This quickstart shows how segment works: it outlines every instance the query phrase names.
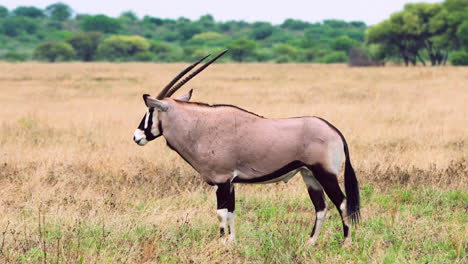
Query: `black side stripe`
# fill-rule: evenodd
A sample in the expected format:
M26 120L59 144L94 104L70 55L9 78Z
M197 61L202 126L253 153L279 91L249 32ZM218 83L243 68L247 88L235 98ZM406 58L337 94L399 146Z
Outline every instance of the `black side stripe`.
M260 183L272 180L279 177L284 175L305 165L303 162L296 160L284 166L273 172L263 176L251 179L243 179L238 177L234 178L233 183Z

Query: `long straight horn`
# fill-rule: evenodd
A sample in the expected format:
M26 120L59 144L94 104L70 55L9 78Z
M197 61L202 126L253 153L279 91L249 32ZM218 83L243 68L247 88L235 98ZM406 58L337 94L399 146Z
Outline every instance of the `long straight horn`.
M207 55L196 62L189 66L184 70L177 75L170 83L166 85L162 91L160 92L156 98L160 100L167 96L166 95L166 94L173 85L181 78L196 66L205 59L211 55Z
M212 59L199 68L188 76L178 83L173 87L169 91L166 95L166 97L170 97L173 94L181 87L187 82L194 77L199 73L202 71L212 63L225 54L229 50L225 50Z

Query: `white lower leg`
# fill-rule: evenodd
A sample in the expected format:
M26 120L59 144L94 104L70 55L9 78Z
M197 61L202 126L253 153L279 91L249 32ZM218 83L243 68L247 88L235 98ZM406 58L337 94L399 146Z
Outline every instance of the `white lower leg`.
M351 232L348 217L346 206L346 199L344 199L340 206L340 209L342 213L342 217L344 232L344 243L347 244L351 242L352 241L351 236Z
M325 209L316 213L316 220L314 232L313 236L310 238L309 243L310 244L314 245L316 242L318 238L319 233L325 217L327 212L327 211L326 207Z
M218 209L217 211L217 215L220 222L220 233L222 237L225 234L227 225L228 214L228 210L225 208L221 209Z
M229 237L229 241L230 241L234 242L236 238L235 237L235 229L234 220L235 216L234 212L228 212L227 216L229 228L229 233L230 231Z

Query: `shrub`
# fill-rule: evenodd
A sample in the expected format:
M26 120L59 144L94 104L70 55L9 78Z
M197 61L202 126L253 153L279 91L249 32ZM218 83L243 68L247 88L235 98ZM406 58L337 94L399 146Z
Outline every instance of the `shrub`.
M359 42L356 41L347 36L341 36L336 38L331 41L330 46L333 50L347 52L352 48L359 45Z
M327 63L338 63L345 62L349 59L344 51L334 51L336 52L331 52L320 59L320 62Z
M67 42L71 44L75 50L78 58L84 61L92 61L94 58L102 34L99 32L80 32L82 33L77 33L72 36L68 38Z
M266 22L256 22L251 26L253 27L252 34L253 38L257 40L261 40L266 38L273 34L274 28L270 23Z
M40 59L44 59L50 62L71 60L75 55L75 51L71 45L67 43L63 42L54 41L50 41L45 43L41 44L35 48L34 53L34 57Z
M134 59L132 57L138 53L148 51L150 47L148 40L140 36L126 36L117 35L109 37L100 43L97 50L98 56L102 59L114 61L118 61L122 60L126 61Z
M286 55L282 55L282 56L276 58L275 62L278 63L288 63L293 61L294 60L290 57Z
M38 29L38 26L37 21L36 23L34 19L27 17L20 16L16 17L8 17L4 19L3 20L0 26L0 33L2 33L10 37L15 37L20 35L24 33L31 34L31 35L36 33Z
M460 66L467 65L468 65L468 52L460 51L455 51L457 52L452 52L450 56L450 61L452 65Z
M171 61L175 59L174 48L169 44L162 42L157 42L153 41L150 46L150 51L155 55L154 60L157 61L167 62Z
M255 54L256 47L256 43L253 41L246 38L243 38L232 41L230 44L229 42L228 48L230 51L231 56L233 60L240 62L244 61L254 54Z
M134 59L135 61L139 61L146 62L155 60L156 58L155 54L151 52L147 51L145 52L140 52L135 54Z
M298 52L297 48L296 48L293 46L288 44L282 43L283 44L278 44L274 46L273 51L276 57L287 57L292 60L294 60L297 58Z
M120 22L116 19L102 15L96 15L94 16L85 16L80 22L80 26L83 31L95 31L107 33L116 33L120 30L121 26Z
M16 62L25 61L29 58L29 54L25 53L18 52L14 51L9 51L2 56L1 59L4 60L12 62Z

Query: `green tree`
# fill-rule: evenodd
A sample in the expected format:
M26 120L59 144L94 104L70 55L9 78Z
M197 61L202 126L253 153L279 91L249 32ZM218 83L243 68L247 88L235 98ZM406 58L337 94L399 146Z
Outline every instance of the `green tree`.
M213 46L225 46L225 44L228 40L228 39L225 35L215 32L205 32L194 35L190 41L190 44L200 45Z
M72 9L67 5L63 3L59 2L58 3L52 4L46 7L45 12L51 19L59 21L64 21L70 19L70 18L72 14Z
M347 62L348 58L348 57L345 52L341 51L335 51L329 53L320 59L320 62L327 63L338 63Z
M464 66L468 65L468 52L462 51L455 51L457 52L453 52L450 57L450 62L453 64L451 65L460 66Z
M116 35L108 38L104 40L99 44L97 52L100 58L113 61L116 60L132 60L134 56L139 53L143 53L148 51L150 47L148 40L140 36L128 36Z
M461 45L460 40L457 35L458 29L463 22L468 21L468 0L445 0L443 3L443 7L447 13L447 27L446 38L451 48L456 50L460 49Z
M8 16L9 12L7 8L3 6L0 6L0 18L4 18Z
M418 19L418 30L414 35L415 41L423 48L424 48L428 55L432 65L440 65L446 61L448 54L448 47L441 42L440 35L444 33L440 28L440 23L443 23L445 12L442 12L442 5L438 3L435 4L421 3L409 4L405 5L405 12L410 12L416 15Z
M273 51L275 55L276 58L282 58L282 62L286 62L296 60L298 56L299 53L297 48L289 44L283 43L274 46Z
M245 61L247 58L255 54L256 47L256 43L253 41L246 38L240 38L229 43L228 48L230 50L231 58L236 61L241 62Z
M121 26L120 22L116 19L108 17L104 15L95 15L93 16L87 16L83 18L80 22L80 26L83 31L94 31L106 33L116 33L120 30Z
M154 60L164 62L168 62L174 59L175 57L174 53L174 49L170 44L162 42L156 41L152 41L154 42L151 42L149 50L153 53L155 54L155 56Z
M54 41L50 41L39 45L35 48L34 53L34 57L40 59L44 59L50 62L71 60L75 56L75 52L73 48L70 44L64 42Z
M201 16L197 22L205 31L214 31L216 27L216 24L214 19L212 15L208 14L206 15Z
M177 22L177 30L179 35L179 39L184 41L189 40L195 35L201 33L202 29L198 24L192 23L188 19L180 18Z
M130 10L129 11L125 11L121 13L119 18L125 20L126 20L130 22L134 22L138 21L138 17L135 12L134 12Z
M286 19L281 25L282 28L299 31L302 31L306 29L310 24L307 22L302 21L300 20L290 19Z
M98 32L81 32L73 35L67 39L67 42L72 45L76 52L77 57L81 60L86 61L93 61L99 44L102 33Z
M45 16L44 12L40 9L32 6L19 6L13 10L13 15L17 16L21 16L33 18L41 18L45 17Z
M38 25L34 19L27 17L20 16L16 16L14 17L8 17L2 20L0 26L0 32L10 37L15 37L19 36L23 34L35 34L39 28Z
M336 38L331 41L330 46L333 50L347 52L353 47L359 46L359 42L356 41L347 36L341 36Z
M399 54L398 54L404 61L405 65L411 64L416 65L421 48L421 46L415 37L420 30L417 16L409 12L399 12L391 15L390 19L382 22L368 29L366 36L367 43L371 44L374 43L382 45L388 50L394 50L393 47L395 47Z
M272 35L274 28L271 24L272 23L264 22L256 22L251 26L253 27L252 31L252 35L254 39L258 40L262 40Z
M468 51L468 20L467 20L460 25L457 30L457 36L459 40L461 48L466 49L464 50Z

